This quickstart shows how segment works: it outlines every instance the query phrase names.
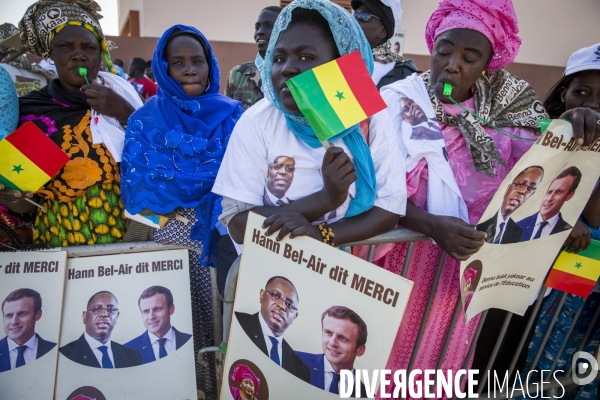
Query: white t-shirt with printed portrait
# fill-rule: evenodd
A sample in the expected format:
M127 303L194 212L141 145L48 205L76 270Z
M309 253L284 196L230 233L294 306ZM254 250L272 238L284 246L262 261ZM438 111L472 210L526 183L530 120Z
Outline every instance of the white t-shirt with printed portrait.
M267 100L263 99L245 112L235 126L213 188L214 193L242 202L259 206L278 206L276 199L281 200L281 205L303 198L322 189L323 181L321 173L322 161L326 151L324 147L312 148L296 137L288 127L283 113ZM371 117L369 128L369 144L375 168L377 185L377 197L374 205L390 212L401 215L405 214L407 197L403 159L400 154L389 117L385 110ZM336 222L346 215L351 199L356 196L356 186L353 182L349 189L349 197L341 206L326 215L315 223L324 221L330 223ZM353 159L352 154L341 139L331 142L337 147L341 147Z

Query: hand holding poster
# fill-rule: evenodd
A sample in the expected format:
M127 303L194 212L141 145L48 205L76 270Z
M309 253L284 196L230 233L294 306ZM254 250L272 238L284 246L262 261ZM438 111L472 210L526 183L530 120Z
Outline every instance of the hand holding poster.
M495 196L483 215L477 229L487 233L486 244L469 260L461 263L461 280L460 285L466 320L489 308L499 308L522 315L535 297L548 271L584 207L600 175L600 170L596 167L600 161L599 139L592 145L589 151L581 151L573 137L571 124L563 120L554 120L546 131L512 169L500 186Z
M53 399L57 359L65 272L67 253L63 252L42 252L0 253L0 300L2 307L4 335L0 335L0 397L4 400L31 399Z
M353 397L359 390L363 397L377 388L367 379L362 378L361 371L381 369L385 366L412 288L412 282L348 254L307 237L287 238L277 243L273 236L267 237L261 227L264 217L250 212L248 220L238 281L225 369L228 379L223 379L222 399L241 399L240 391L244 391L244 398L254 398L258 400L296 398L289 393L297 393L308 399L328 399L339 398L349 377L340 372L347 369L353 378L361 376L360 382L350 387Z

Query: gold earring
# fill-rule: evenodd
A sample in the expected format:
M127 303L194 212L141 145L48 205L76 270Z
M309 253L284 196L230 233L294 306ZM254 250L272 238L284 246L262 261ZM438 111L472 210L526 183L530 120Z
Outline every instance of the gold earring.
M482 73L483 76L485 76L485 72L487 71L483 70Z

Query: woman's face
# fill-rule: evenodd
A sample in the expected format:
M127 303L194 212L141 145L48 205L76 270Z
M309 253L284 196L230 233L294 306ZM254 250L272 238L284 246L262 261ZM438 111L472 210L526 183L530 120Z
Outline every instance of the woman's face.
M588 107L600 113L600 70L587 70L575 74L570 84L567 88L563 88L561 92L561 98L565 105L565 109L568 110L579 107Z
M240 386L241 391L245 393L245 398L250 399L254 398L253 397L255 392L255 388L254 384L252 380L247 378L244 378L241 383Z
M472 96L471 88L477 79L482 76L482 72L486 70L493 55L490 42L484 35L476 31L467 29L452 29L439 35L436 39L432 53L431 64L431 84L438 99L446 104L452 102L442 94L444 83L450 83L452 87L452 98L458 102L465 101Z
M197 96L202 95L205 91L207 86L209 73L209 64L204 49L200 43L194 36L182 34L177 36L169 41L165 49L165 59L168 65L168 75L180 83L185 93L190 96Z
M94 34L85 28L74 26L67 26L56 34L51 44L51 57L55 64L62 89L78 92L81 86L86 84L86 79L79 74L79 68L83 67L87 69L87 80L90 82L97 77L100 68L101 58L100 47L98 40Z
M295 114L302 114L286 84L288 80L308 70L333 60L339 56L334 41L325 39L319 28L303 24L291 26L280 34L273 53L273 64L271 72L271 77L275 93L286 111Z

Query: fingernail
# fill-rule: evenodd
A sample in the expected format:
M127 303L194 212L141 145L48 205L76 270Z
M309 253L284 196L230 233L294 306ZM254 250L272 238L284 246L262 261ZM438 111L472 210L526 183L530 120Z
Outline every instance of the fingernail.
M590 146L581 146L581 148L583 151L587 151L589 147Z
M581 145L584 143L584 140L581 138L578 139L578 144Z

